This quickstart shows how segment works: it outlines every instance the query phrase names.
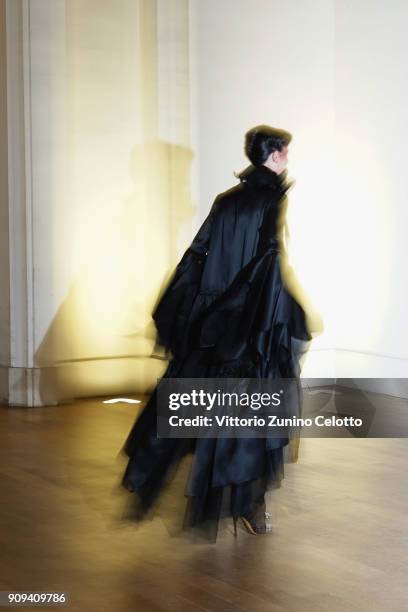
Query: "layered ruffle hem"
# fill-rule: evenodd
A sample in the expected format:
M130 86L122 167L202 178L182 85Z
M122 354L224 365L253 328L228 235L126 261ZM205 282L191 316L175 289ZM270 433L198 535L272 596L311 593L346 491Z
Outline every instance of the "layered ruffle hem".
M201 272L205 255L187 251L153 314L158 334L158 341L173 354L163 377L180 378L299 378L302 360L307 351L312 337L307 328L305 311L285 287L281 274L277 240L270 240L267 248L243 267L226 291L205 291L200 287ZM296 452L290 456L287 438L210 438L174 439L157 437L157 386L132 428L122 449L128 461L121 485L133 495L128 498L123 517L136 522L159 516L164 520L170 533L176 535L192 534L194 539L216 542L222 519L250 513L268 490L280 487L284 474L284 462L296 460ZM299 415L302 396L300 382L298 387Z

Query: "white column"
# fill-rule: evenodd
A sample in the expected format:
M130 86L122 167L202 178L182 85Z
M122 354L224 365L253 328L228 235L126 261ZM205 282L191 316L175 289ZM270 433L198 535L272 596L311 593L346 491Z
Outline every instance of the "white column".
M0 29L0 43L7 52L0 67L0 82L7 78L7 99L0 99L0 157L6 158L0 170L8 176L1 183L1 226L0 367L0 399L12 405L30 406L53 405L79 397L113 395L147 391L161 374L165 363L151 356L154 337L150 314L171 257L175 260L174 245L184 219L190 220L182 248L190 238L192 209L189 194L191 151L189 147L188 0L103 0L0 0L4 26Z

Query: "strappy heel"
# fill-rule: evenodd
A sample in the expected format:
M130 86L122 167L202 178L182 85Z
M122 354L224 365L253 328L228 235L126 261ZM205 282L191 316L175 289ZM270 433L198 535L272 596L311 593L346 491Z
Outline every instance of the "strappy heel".
M268 523L268 519L271 519L271 514L267 512L264 513L265 519L264 525L260 526L254 520L249 517L241 516L237 517L233 516L234 536L237 537L237 524L239 518L247 532L253 535L263 535L272 532L272 527L271 523Z

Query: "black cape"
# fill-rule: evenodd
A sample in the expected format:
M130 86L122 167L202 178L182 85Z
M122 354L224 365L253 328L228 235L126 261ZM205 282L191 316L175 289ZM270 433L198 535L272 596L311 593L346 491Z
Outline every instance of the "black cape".
M305 311L284 284L281 273L280 258L284 248L282 238L282 210L287 198L286 193L291 186L286 171L278 175L266 167L251 165L238 176L240 183L216 197L209 213L180 261L152 313L157 330L157 340L169 353L170 361L163 377L299 378L301 368L300 364L312 338L307 326ZM288 438L232 438L174 439L157 437L156 387L139 417L134 424L122 449L129 461L120 484L133 494L126 517L137 521L154 516L162 492L175 482L180 460L188 455L192 459L187 481L181 481L173 494L183 498L185 505L172 520L174 525L178 520L183 533L189 530L215 541L221 517L247 515L268 489L279 487L284 476L284 448L289 442ZM169 504L160 509L163 519L170 517Z

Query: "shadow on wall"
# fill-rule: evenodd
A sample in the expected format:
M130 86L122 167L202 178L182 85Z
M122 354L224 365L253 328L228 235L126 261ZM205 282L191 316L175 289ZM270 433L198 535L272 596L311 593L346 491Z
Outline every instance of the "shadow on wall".
M155 303L181 255L178 247L180 228L185 232L181 240L187 247L191 240L191 221L194 213L190 192L190 168L193 155L191 149L153 140L134 147L129 166L134 190L119 203L116 210L112 207L106 212L96 210L92 222L86 226L86 257L81 257L81 266L65 300L61 305L36 354L35 363L41 373L40 390L43 404L52 404L77 397L148 392L167 366L167 360L156 342L156 331L151 315Z

